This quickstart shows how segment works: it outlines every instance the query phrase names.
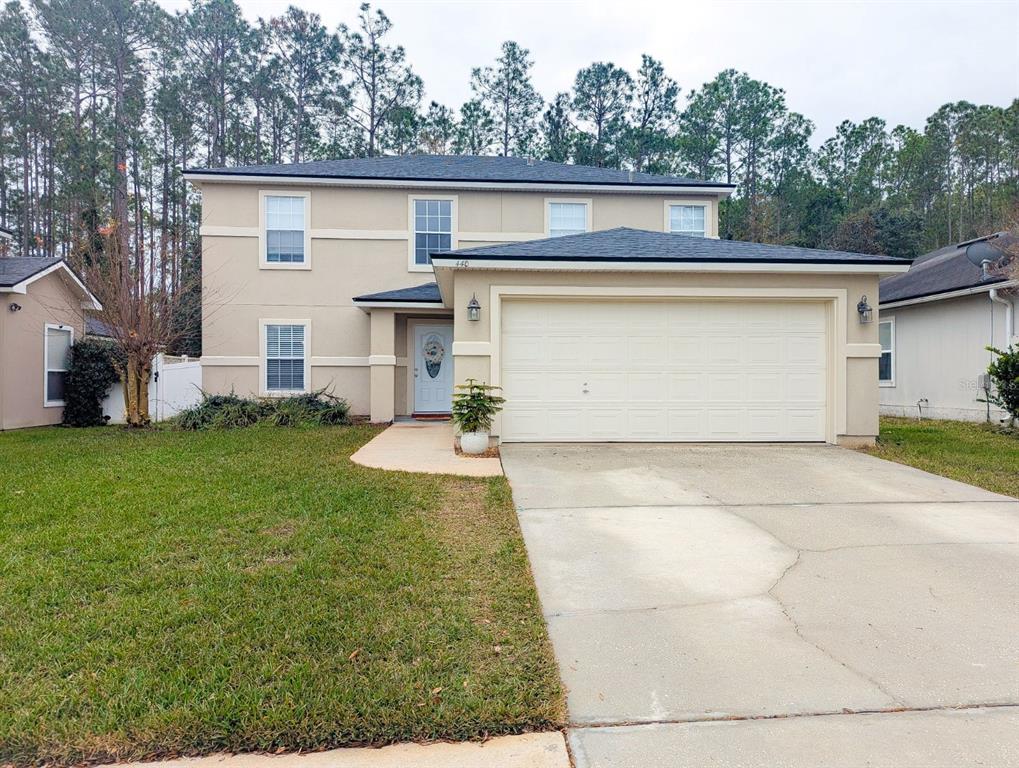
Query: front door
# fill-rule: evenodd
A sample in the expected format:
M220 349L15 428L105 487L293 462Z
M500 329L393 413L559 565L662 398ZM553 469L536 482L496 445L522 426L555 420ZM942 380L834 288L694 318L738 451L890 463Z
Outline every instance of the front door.
M451 409L453 381L453 364L452 349L453 329L451 325L416 325L414 340L415 344L414 363L415 396L414 413L449 413Z

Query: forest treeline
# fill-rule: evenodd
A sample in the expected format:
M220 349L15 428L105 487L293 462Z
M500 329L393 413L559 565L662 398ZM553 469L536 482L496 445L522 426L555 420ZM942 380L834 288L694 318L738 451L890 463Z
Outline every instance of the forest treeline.
M577 72L571 91L543 96L532 83L534 58L517 42L492 43L493 58L464 73L472 95L462 106L423 102L424 86L384 11L363 5L358 16L330 31L317 15L292 6L283 15L249 23L232 0L195 0L186 12L171 14L146 0L9 0L0 12L0 224L16 231L19 253L72 256L118 225L136 260L146 260L145 279L152 288L171 287L198 264L199 195L182 180L181 168L287 162L406 153L507 154L732 182L738 189L722 211L722 237L908 256L991 231L1014 221L1019 200L1019 98L1006 107L959 102L942 105L921 127L891 126L877 116L858 122L846 121L814 151L812 121L788 108L784 90L732 69L705 83L691 83L647 54L633 72L609 62L595 62Z

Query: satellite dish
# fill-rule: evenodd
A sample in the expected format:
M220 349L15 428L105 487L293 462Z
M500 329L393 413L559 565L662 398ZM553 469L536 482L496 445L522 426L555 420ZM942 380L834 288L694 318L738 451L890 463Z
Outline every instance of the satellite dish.
M990 244L989 240L982 240L968 245L965 251L967 259L976 266L983 268L984 262L989 262L993 263L999 261L1003 255L1001 251Z

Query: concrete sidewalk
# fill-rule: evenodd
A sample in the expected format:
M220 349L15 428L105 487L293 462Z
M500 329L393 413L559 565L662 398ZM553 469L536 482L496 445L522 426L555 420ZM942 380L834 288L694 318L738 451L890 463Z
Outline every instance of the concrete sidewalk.
M416 473L445 474L478 477L502 476L503 472L500 460L496 458L469 458L456 454L454 447L454 433L452 424L447 421L400 421L395 423L366 444L351 456L351 461L364 466L381 469Z
M185 758L161 762L124 764L120 768L476 768L571 768L563 736L558 732L499 737L485 742L474 742L418 744L401 744L378 748L352 748L309 753L276 755L254 754L229 755L221 754L198 758Z

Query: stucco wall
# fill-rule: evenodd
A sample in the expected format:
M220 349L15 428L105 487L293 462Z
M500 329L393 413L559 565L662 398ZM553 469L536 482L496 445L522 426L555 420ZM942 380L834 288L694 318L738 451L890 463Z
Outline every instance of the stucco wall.
M69 288L60 274L55 272L39 279L29 285L27 294L0 293L0 430L61 423L63 408L59 406L44 406L45 363L44 359L45 327L47 323L72 326L74 342L82 338L84 327L84 315L79 297ZM17 312L11 312L8 308L13 301L23 308Z
M235 391L246 395L259 392L259 319L311 320L311 386L325 386L349 400L355 414L369 413L369 316L352 303L353 296L428 283L435 279L430 270L420 272L410 266L410 199L435 194L456 197L456 248L545 237L547 199L590 199L593 230L623 226L664 231L667 201L708 203L708 235L717 235L717 198L713 195L681 195L562 193L337 188L205 183L203 189L203 388L210 392ZM310 269L269 269L259 268L259 193L272 191L309 193ZM406 364L406 335L397 342L395 413L409 413L410 373ZM405 319L397 322L396 334L406 333Z
M833 306L840 308L841 315L831 328L833 351L828 365L833 387L832 407L834 440L852 437L873 438L878 432L878 400L876 347L878 340L877 323L860 324L855 305L862 295L877 295L877 277L872 275L828 274L697 273L535 272L467 270L453 272L455 306L465 306L470 297L476 295L482 303L481 321L469 322L463 313L457 313L454 331L455 378L458 384L469 378L498 383L497 348L500 342L491 322L499 308L493 306L493 294L508 288L524 289L521 295L528 295L527 288L552 290L551 299L557 290L566 296L576 289L603 289L603 297L625 300L623 296L609 296L612 291L639 289L648 298L681 294L683 290L694 289L705 295L744 292L742 296L730 296L725 300L736 301L773 296L816 298L820 294L839 296Z
M918 304L880 311L880 319L894 318L894 385L880 387L881 411L891 415L918 416L918 401L927 399L923 412L926 417L983 421L988 417L987 405L978 401L984 395L978 384L979 377L985 372L993 356L984 348L991 344L1001 347L1007 345L1005 326L1005 307L991 301L986 293L966 297ZM1005 414L991 407L991 417L996 420Z

